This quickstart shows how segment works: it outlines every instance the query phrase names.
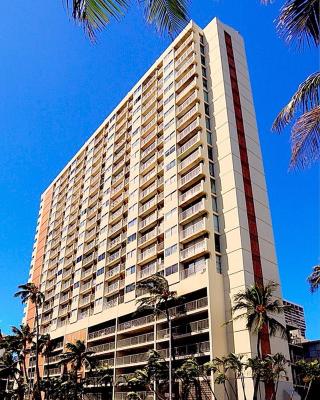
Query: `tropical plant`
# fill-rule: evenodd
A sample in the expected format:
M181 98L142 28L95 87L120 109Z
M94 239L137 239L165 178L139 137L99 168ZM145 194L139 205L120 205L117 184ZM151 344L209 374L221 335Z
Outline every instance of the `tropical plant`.
M70 365L71 369L67 379L64 384L73 395L74 400L78 399L79 392L78 390L80 382L78 375L82 368L88 366L90 372L96 366L96 362L93 356L94 352L87 349L85 344L82 340L78 340L74 343L67 343L66 346L67 351L60 355L62 365Z
M229 354L229 355L223 358L223 362L224 366L226 372L231 371L233 372L235 381L240 380L243 393L243 396L244 400L247 400L245 386L245 375L244 375L246 367L246 364L244 360L244 356L243 355L239 355L232 353Z
M284 338L287 338L287 332L285 326L283 325L276 319L272 316L283 314L287 306L282 305L280 301L272 296L278 285L278 284L271 282L264 286L256 284L246 289L242 292L237 293L234 297L234 304L232 308L233 320L246 319L246 328L251 332L257 335L257 343L256 347L257 351L257 364L261 357L261 345L262 333L265 329L272 337L278 333ZM257 367L257 373L255 381L253 400L257 398L260 380L259 372Z
M202 368L197 362L195 358L191 357L183 362L183 363L180 367L176 369L175 374L177 379L181 381L181 385L182 399L180 400L189 400L191 390L194 388L195 396L197 400L202 400L203 396L202 395L202 390L200 381L200 377L202 377Z
M319 289L320 285L320 265L317 265L313 267L313 270L311 274L308 278L308 281L310 286L311 292L315 292Z
M34 283L29 283L18 286L19 291L15 293L14 297L20 297L24 304L28 302L34 305L35 309L35 325L36 329L35 346L35 362L36 382L34 396L36 399L40 399L41 395L40 394L40 383L39 360L39 337L40 333L39 318L39 308L42 304L44 300L44 295Z
M17 355L19 363L19 367L23 377L25 385L29 383L29 379L26 364L26 357L30 352L30 348L33 342L34 336L34 332L31 330L29 325L20 325L20 328L13 326L12 329L12 335L8 335L3 339L2 343L2 347L8 350Z
M102 30L105 26L109 24L111 18L118 19L123 16L129 7L131 2L127 0L64 0L65 5L68 12L74 21L81 26L90 39L94 41L96 37L96 33ZM167 31L171 36L184 27L187 21L187 0L148 0L143 3L144 12L147 23L155 25L157 30L161 33Z
M257 335L257 353L258 357L261 357L261 343L262 331L266 326L270 335L273 336L278 333L284 338L287 338L287 332L285 326L275 319L272 315L281 315L287 307L282 304L278 299L274 298L273 293L279 285L275 283L271 282L264 286L257 284L250 286L242 292L237 293L234 297L234 304L232 308L233 320L246 319L246 328L251 332Z
M290 163L291 168L300 166L304 167L308 166L313 162L319 159L320 153L319 149L320 145L320 73L316 72L302 82L286 106L282 110L276 118L273 124L273 130L279 132L296 118L296 119L291 131L291 141L292 151ZM281 9L277 24L278 31L288 44L296 43L301 49L305 44L318 46L320 42L319 31L319 0L288 0ZM297 118L296 114L300 114Z
M48 382L43 382L46 400L50 399L50 390L49 390L51 382L50 381L50 358L56 346L56 343L51 339L49 334L46 334L39 337L39 350L44 358L46 366L46 381Z
M312 385L316 382L320 382L320 364L319 360L317 360L309 361L301 360L296 363L300 371L300 375L302 379L306 386L306 392L305 396L303 400L307 400L311 392Z
M0 361L0 379L6 380L6 386L5 395L8 399L15 398L19 400L23 400L26 388L21 372L19 365L19 360L17 356L11 351L5 351L3 355L1 356ZM9 383L11 380L14 384L12 388L9 388Z

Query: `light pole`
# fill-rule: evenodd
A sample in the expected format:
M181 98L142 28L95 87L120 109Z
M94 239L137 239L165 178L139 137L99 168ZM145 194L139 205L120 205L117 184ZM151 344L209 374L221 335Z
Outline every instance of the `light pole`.
M169 400L172 400L172 330L171 317L169 313L168 323L169 341ZM158 310L160 309L156 310L163 314L166 318L168 317L166 313L162 310Z

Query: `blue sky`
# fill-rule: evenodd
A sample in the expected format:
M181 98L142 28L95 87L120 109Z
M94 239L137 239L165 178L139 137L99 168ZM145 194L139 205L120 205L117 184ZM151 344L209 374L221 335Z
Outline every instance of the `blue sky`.
M128 91L169 44L168 38L160 37L151 27L144 24L140 13L134 6L121 22L113 22L99 37L99 42L94 46L85 38L81 30L68 20L60 0L26 2L21 0L12 0L2 4L2 18L0 28L0 186L1 191L0 212L1 225L0 234L0 327L5 331L20 322L22 309L18 299L12 298L17 286L27 279L40 195L67 162ZM306 280L312 266L319 262L317 251L319 247L317 225L319 220L317 182L318 177L316 166L304 172L288 173L289 147L288 132L280 136L270 133L270 127L273 119L300 82L316 68L316 53L314 49L298 53L287 47L277 36L273 22L283 1L278 1L267 7L260 5L258 0L220 0L192 0L189 15L202 28L215 16L238 30L245 39L268 187L280 271L284 297L305 306L309 338L320 337L320 294L310 295Z

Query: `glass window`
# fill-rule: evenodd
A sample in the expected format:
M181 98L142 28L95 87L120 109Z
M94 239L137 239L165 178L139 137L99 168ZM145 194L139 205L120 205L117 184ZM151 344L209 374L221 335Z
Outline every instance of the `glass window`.
M105 259L105 253L103 253L98 256L98 261L102 261L101 260Z
M175 265L170 266L165 269L165 275L167 276L172 274L178 272L178 264L173 264Z
M134 241L135 239L136 241L136 233L135 233L131 235L129 237L128 235L127 242L128 244Z
M135 288L135 284L133 283L128 285L127 285L125 289L125 293L127 293L132 292Z
M97 270L97 276L98 276L104 273L104 267L103 267Z
M135 273L136 269L135 265L132 266L127 268L126 270L126 274L127 276L132 274Z
M165 249L165 256L169 256L173 254L177 251L177 246L176 244L174 245L169 247Z

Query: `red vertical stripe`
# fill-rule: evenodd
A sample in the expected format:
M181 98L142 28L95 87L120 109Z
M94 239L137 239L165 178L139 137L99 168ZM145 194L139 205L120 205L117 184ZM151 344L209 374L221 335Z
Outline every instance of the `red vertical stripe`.
M246 206L248 222L252 261L253 266L254 280L256 284L263 285L263 277L259 242L257 229L257 225L250 172L243 119L238 82L231 37L226 31L225 34L225 41L227 53L234 108L235 115L240 157L242 172ZM262 355L270 354L271 352L270 340L267 326L264 327L261 333L261 349ZM273 386L267 384L265 385L266 395L266 399L270 399L273 392Z

